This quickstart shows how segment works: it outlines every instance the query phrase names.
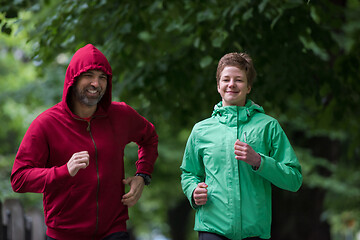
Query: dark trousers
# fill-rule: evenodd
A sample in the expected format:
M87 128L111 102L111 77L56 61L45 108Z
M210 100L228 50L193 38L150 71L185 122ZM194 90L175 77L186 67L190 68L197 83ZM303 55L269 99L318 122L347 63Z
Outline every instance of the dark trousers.
M126 232L116 232L118 233L114 233L109 235L102 239L103 240L130 240L129 234ZM57 240L48 236L46 236L46 240Z
M219 234L204 232L199 232L199 240L229 240L229 239L223 236L217 235ZM245 240L264 240L257 237L252 237L250 238L242 239Z

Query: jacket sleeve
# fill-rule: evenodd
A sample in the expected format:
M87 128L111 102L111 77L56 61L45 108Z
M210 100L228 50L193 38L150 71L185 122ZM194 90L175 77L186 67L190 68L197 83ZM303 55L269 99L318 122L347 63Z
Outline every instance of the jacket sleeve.
M138 153L138 159L136 162L137 173L147 174L151 176L155 162L158 156L158 136L152 123L148 121L128 105L128 110L130 114L129 129L130 141L135 143L139 146Z
M48 145L45 135L41 128L41 124L36 118L27 131L21 143L14 162L10 179L13 190L20 193L27 192L44 193L46 188L58 186L61 181L70 177L66 166L47 168L46 166L49 154Z
M256 172L276 186L283 189L295 192L301 187L302 183L302 172L300 164L290 143L285 133L278 122L275 120L270 136L271 150L269 155L259 153L261 156L261 163L259 168Z
M181 182L183 191L186 196L191 204L192 208L197 208L198 206L194 202L192 196L195 189L199 183L205 181L205 173L204 166L201 155L197 148L195 133L194 128L188 139L185 150L182 163L180 167L182 172L181 177Z

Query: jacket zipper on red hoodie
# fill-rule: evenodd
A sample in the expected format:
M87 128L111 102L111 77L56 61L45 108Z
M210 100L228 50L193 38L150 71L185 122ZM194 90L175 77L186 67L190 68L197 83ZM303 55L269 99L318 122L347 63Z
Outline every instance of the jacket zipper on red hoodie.
M91 122L92 118L88 119L90 120L81 119L77 119L79 120L86 121L88 124L87 128L87 132L89 132L89 134L93 143L95 150L95 159L97 178L97 182L96 199L96 225L94 234L92 239L94 239L98 232L99 220L99 191L100 181L98 164L98 160L97 147L94 139L92 135L91 128Z

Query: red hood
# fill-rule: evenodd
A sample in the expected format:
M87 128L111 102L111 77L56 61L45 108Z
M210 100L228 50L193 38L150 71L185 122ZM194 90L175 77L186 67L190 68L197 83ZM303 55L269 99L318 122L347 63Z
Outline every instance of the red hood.
M63 93L62 101L67 107L66 100L69 93L69 89L75 82L77 77L82 73L87 71L91 69L98 70L102 71L108 75L108 80L107 87L106 91L99 104L106 110L109 106L111 102L112 78L112 70L110 65L108 61L104 55L95 47L91 44L87 44L87 45L79 49L73 56L67 69L65 79Z

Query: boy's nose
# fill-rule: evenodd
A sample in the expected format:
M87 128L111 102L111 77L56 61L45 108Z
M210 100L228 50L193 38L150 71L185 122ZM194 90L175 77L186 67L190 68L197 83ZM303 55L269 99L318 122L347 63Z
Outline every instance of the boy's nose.
M235 84L235 82L232 78L229 82L229 87L233 87Z

